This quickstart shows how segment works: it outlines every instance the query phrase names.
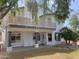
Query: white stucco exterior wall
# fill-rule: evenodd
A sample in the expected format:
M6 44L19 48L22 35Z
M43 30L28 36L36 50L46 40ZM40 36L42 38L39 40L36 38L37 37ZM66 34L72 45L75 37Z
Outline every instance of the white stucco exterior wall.
M6 28L4 29L2 29L2 37L1 35L2 39L1 41L3 42L4 47L8 47L8 33Z
M54 34L55 32L53 30L52 35L52 41L50 43L48 40L48 33L46 33L46 41L47 45L56 45L57 42L55 41Z
M24 42L23 41L24 45L25 46L33 46L34 44L33 36L33 32L23 32L22 35L22 39Z
M52 34L52 45L56 45L55 35L55 31L53 31Z
M33 32L20 32L21 34L21 40L18 42L12 43L12 47L16 47L23 46L33 46L34 45L33 36Z
M21 32L21 41L19 42L13 43L14 48L15 47L20 46L26 46L24 47L30 46L34 46L35 42L34 43L33 36L34 32ZM50 43L48 40L48 33L44 33L44 43L47 45L56 45L57 42L55 41L54 36L54 32L52 32L52 41ZM40 38L40 41L42 39L42 35ZM41 43L42 41L39 42ZM42 33L41 32L41 34L42 34Z

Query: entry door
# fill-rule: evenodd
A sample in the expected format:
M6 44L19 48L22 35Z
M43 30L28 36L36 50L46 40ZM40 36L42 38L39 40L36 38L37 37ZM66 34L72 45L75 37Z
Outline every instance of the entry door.
M35 32L33 36L33 38L34 42L40 44L40 33L39 32Z
M42 33L40 34L41 40L40 38L41 44L41 45L45 45L46 44L45 40L45 36L44 33Z
M52 42L52 33L48 33L48 42Z
M48 33L47 45L52 45L53 44L52 39L52 33Z

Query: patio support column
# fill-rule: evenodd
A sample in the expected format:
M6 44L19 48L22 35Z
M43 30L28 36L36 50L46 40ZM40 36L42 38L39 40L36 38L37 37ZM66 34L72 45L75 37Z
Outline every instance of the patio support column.
M48 44L48 33L45 33L46 41L47 46Z
M12 43L11 38L11 32L8 32L8 47L11 47L11 41Z
M4 43L4 48L7 50L5 51L9 53L12 52L12 49L10 37L11 34L8 32L7 27L5 27L3 32L2 33L2 39Z
M8 47L8 35L7 28L3 28L2 31L2 37L3 47L6 48Z
M43 46L45 43L45 36L43 32L41 32L40 35L40 41Z
M53 31L52 34L52 45L56 45L55 36L55 31Z

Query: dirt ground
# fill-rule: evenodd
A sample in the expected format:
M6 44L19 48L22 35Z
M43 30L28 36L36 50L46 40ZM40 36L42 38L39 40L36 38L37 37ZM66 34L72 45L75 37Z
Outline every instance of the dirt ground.
M10 56L6 59L70 59L69 55L67 55L74 51L70 50L60 49L46 48L38 48L40 49L36 48L38 49L34 49L27 51L15 52L8 55Z

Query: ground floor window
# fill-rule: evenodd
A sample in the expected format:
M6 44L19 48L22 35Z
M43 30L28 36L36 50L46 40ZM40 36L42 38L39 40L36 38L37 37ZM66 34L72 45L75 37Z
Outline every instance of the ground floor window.
M17 32L11 32L11 40L14 44L14 42L19 42L21 39L21 33Z
M55 40L57 41L61 41L61 33L56 32L55 35Z
M52 33L48 33L48 41L51 42L52 40Z
M40 33L39 32L35 32L33 35L33 39L36 40L40 41Z

